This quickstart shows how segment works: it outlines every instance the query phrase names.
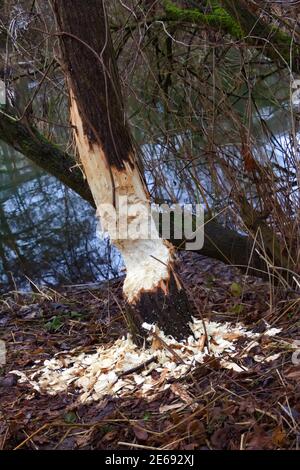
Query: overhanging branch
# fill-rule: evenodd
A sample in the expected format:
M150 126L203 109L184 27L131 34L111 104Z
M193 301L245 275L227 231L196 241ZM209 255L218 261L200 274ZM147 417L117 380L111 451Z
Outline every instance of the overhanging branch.
M63 151L57 146L48 141L43 135L39 133L37 129L25 123L11 119L0 111L0 140L2 140L21 153L34 163L47 172L54 176L67 186L73 190L94 207L95 205L92 195L81 170L76 164L74 157Z

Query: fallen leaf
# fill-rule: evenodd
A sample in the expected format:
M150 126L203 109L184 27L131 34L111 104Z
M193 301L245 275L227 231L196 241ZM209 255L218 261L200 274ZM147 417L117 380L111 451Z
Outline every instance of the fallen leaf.
M181 408L183 405L183 403L176 403L178 404L165 405L161 405L159 408L159 412L162 413L170 411L176 409Z
M92 428L88 430L88 431L81 435L76 436L76 441L78 448L83 447L89 444L91 440L92 436L95 431L95 429L93 426Z
M142 425L142 423L138 423L138 425L133 426L133 430L136 437L139 441L146 441L148 438L148 433Z
M242 293L242 288L239 283L233 282L230 287L230 291L233 296L236 297L240 297Z
M187 430L190 436L197 437L198 440L200 437L203 444L205 441L205 429L204 424L199 420L195 419L188 423Z
M103 442L109 442L113 441L116 437L118 433L117 431L112 431L108 432L103 436L102 441Z
M194 399L187 391L182 385L174 383L174 384L171 385L171 389L173 393L181 398L181 400L189 405L193 411L198 408L198 405L195 403L193 403Z
M276 427L272 434L272 440L276 447L282 446L286 438L286 434L282 428L280 427Z
M223 339L229 340L230 341L235 340L239 338L244 335L240 332L235 332L237 333L227 333L223 335Z
M285 373L285 377L292 380L299 381L300 379L300 366L296 366L298 367L292 367L288 369L287 373Z

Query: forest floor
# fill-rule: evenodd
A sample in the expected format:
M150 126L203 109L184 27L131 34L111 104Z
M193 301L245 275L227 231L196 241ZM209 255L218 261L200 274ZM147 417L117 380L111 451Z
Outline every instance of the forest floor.
M0 314L1 340L6 342L7 360L0 370L0 449L187 449L298 449L300 445L300 361L292 348L300 338L300 325L299 321L300 297L295 292L279 290L262 281L240 275L235 269L197 255L186 254L181 264L181 274L189 294L195 305L195 317L202 316L221 323L238 321L254 331L261 333L257 346L248 352L245 370L241 372L222 368L218 359L207 356L205 361L163 390L161 389L149 399L133 392L123 396L104 396L100 400L81 403L77 391L71 388L54 396L33 389L29 383L20 383L17 375L8 372L16 370L25 372L62 351L92 352L100 345L110 345L127 332L122 312L122 279L100 285L62 287L57 290L45 289L40 293L30 294L15 292L3 295L0 301ZM272 338L264 334L266 322L272 327L281 328L280 333ZM257 356L272 360L255 361ZM151 370L157 381L160 373Z

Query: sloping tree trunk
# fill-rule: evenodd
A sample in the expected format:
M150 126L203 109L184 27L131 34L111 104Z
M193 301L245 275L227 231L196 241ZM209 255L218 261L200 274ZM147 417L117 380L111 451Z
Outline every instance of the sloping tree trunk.
M169 243L159 238L149 240L144 236L136 235L135 227L148 230L149 226L148 218L150 205L148 192L141 172L137 153L127 126L124 112L116 63L103 0L90 0L86 2L79 0L51 0L58 25L62 55L70 98L70 113L72 123L75 127L75 138L79 154L101 221L102 229L110 234L112 241L119 249L123 257L127 271L124 287L124 293L128 308L128 321L130 328L136 339L143 336L142 322L155 323L166 333L181 339L191 334L189 323L191 319L191 312L187 296L176 273L173 250ZM110 208L121 209L126 197L128 208L129 239L112 231L112 219ZM154 221L150 219L150 228L155 231ZM122 221L118 220L119 231Z

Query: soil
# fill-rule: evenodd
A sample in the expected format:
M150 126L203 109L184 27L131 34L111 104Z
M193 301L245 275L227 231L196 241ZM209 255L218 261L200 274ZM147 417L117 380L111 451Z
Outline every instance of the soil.
M203 317L218 321L242 322L259 333L264 327L264 320L282 330L279 336L266 339L248 355L250 370L241 373L220 368L218 360L209 360L173 384L171 388L159 393L149 401L134 395L124 398L106 396L101 401L84 404L79 403L75 390L53 396L34 391L28 384L19 382L12 370L26 371L35 366L37 360L43 362L63 350L91 352L99 345L113 342L126 333L126 324L122 312L122 279L99 284L76 286L63 286L55 290L49 288L33 293L10 292L0 298L0 319L1 337L7 347L7 362L0 370L0 449L134 449L138 448L175 449L298 449L300 436L300 360L292 347L299 338L299 293L288 291L253 278L242 276L233 268L203 257L187 253L181 257L181 277L193 303L195 317ZM280 352L279 358L269 362L255 363L253 356L258 354L266 357ZM191 400L184 402L180 392L184 384Z

